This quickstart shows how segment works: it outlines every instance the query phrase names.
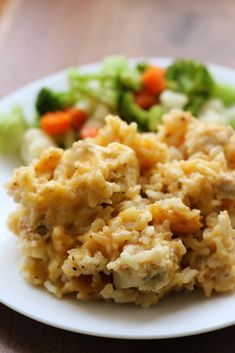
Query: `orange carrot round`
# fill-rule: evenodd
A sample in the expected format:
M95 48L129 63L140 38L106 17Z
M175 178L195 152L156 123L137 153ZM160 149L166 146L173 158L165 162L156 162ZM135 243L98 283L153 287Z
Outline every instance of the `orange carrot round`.
M71 120L71 126L74 128L79 130L85 122L87 119L87 114L85 112L75 108L71 108L66 111L70 114Z
M71 117L69 113L65 111L57 111L59 112L54 112L45 114L41 119L40 124L43 131L48 134L52 136L62 135L68 131L71 125Z
M156 96L151 93L145 89L140 91L136 93L135 92L134 98L135 102L142 108L144 109L148 109L153 105L157 103L157 99Z
M143 87L151 93L156 95L160 93L164 89L166 85L165 78L165 71L164 69L159 67L149 66L144 72L142 76Z

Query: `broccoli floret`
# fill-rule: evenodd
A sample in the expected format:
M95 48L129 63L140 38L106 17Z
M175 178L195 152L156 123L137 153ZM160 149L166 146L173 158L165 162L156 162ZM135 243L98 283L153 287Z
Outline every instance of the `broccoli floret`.
M0 154L14 154L19 152L19 147L21 143L22 137L24 133L28 126L22 111L19 106L12 107L12 112L8 114L2 113L0 115Z
M122 72L119 79L121 88L128 89L135 91L136 91L140 90L142 85L141 80L141 75L139 71L135 68L128 68Z
M141 73L142 73L148 68L149 64L145 62L140 62L136 65L136 69Z
M197 114L206 100L212 95L215 83L211 75L206 66L196 61L192 60L176 60L173 64L169 66L166 72L167 86L171 89L175 91L181 92L187 95L189 99L189 101L185 109L190 110L193 114Z
M62 110L68 107L72 106L76 103L76 99L73 93L69 92L54 92L53 90L46 88L42 88L39 93L36 100L36 109L39 115L43 115L48 112L54 112L52 111Z
M166 73L166 77L168 81L168 86L172 89L184 93L188 95L195 94L210 95L213 89L214 85L214 81L206 66L196 61L190 60L176 60L173 64L169 66Z

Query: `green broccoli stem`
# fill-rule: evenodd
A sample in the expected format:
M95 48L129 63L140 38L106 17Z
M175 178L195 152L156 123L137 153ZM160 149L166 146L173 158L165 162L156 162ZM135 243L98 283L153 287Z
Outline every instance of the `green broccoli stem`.
M189 111L195 116L199 113L203 106L206 101L209 97L206 97L201 95L197 95L197 96L190 98L189 97L189 102L184 106L184 110Z
M78 84L77 83L76 88L80 95L81 94L85 95L90 98L95 99L99 102L104 104L110 107L110 108L114 108L116 99L115 94L112 94L112 92L108 90L105 93L105 90L100 90L95 88L87 87L86 85Z
M132 93L128 91L126 91L120 96L119 107L119 113L121 117L129 123L133 121L137 123L140 130L144 131L148 131L148 112L144 110L137 105L134 100L134 97Z
M158 125L162 123L162 119L163 115L168 111L162 106L163 105L157 104L153 106L152 106L148 112L148 127L150 131L157 131L158 127Z
M129 91L125 91L120 98L119 107L119 112L121 117L129 123L133 121L137 123L138 127L143 131L156 131L158 125L162 122L162 117L166 112L165 108L159 104L152 106L149 110L145 110L140 107L135 103L133 94Z
M235 131L235 119L233 118L229 123L229 124Z
M213 98L217 98L222 100L225 106L227 106L227 107L232 105L235 104L235 85L225 84L221 84L217 82L216 82L212 95Z
M73 92L69 91L67 92L60 92L56 93L56 96L61 103L62 109L65 108L73 106L76 103L77 99Z
M70 87L72 91L75 95L83 95L90 98L95 99L96 101L106 105L111 109L114 110L116 109L118 94L117 90L112 89L103 87L92 87L78 80L74 81L74 77L72 83L70 80Z
M74 81L78 80L82 82L91 81L103 81L110 80L114 78L114 75L112 75L100 72L95 72L83 73L79 71L76 69L72 69L68 71L68 80L76 80Z

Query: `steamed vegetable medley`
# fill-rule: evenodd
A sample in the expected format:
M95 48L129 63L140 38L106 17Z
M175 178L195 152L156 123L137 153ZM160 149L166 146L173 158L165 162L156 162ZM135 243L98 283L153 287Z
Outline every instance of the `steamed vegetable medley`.
M235 87L221 84L215 81L206 66L198 62L190 60L177 60L168 67L164 68L145 63L139 63L134 67L129 64L126 58L119 56L105 58L99 70L89 73L84 73L77 69L71 69L67 74L68 88L67 92L57 92L46 87L42 88L36 97L35 106L35 116L31 125L27 122L20 107L13 107L11 114L0 114L0 154L18 154L26 165L34 158L38 157L45 148L53 145L68 149L74 141L88 137L93 137L97 134L97 130L103 125L105 116L110 113L118 114L126 122L136 121L140 131L156 131L164 114L173 108L183 109L192 112L193 115L206 122L218 122L229 124L235 128Z

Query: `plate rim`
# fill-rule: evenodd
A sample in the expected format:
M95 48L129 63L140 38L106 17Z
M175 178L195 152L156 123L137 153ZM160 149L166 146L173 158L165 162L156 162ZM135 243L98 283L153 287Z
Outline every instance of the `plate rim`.
M97 330L76 328L68 325L64 325L51 320L46 320L42 317L38 315L32 314L17 307L18 306L13 305L6 300L2 300L0 295L0 303L19 314L24 316L39 323L65 331L97 337L106 338L130 340L157 340L164 339L162 340L170 339L186 337L194 336L208 333L221 330L235 325L235 319L225 324L224 323L220 323L210 326L206 328L198 329L197 328L189 330L186 332L179 332L172 335L166 334L140 334L142 335L126 334L122 333L122 334L111 333L97 332ZM145 310L151 310L151 308L147 309L139 308Z

